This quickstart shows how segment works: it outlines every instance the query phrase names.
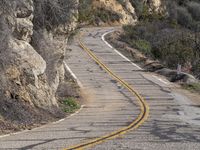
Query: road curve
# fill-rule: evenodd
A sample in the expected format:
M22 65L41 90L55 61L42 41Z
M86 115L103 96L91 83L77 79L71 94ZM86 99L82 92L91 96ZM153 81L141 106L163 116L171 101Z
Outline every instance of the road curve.
M29 149L40 150L46 149L50 150L59 149L65 149L78 144L87 142L109 134L122 128L126 128L138 117L141 112L141 108L139 107L137 97L113 78L94 61L80 46L78 40L73 42L70 46L71 50L70 57L66 62L78 79L87 98L87 104L79 113L62 121L29 131L1 138L0 139L0 149ZM107 32L113 30L113 28L87 28L82 30L83 35L82 40L83 44L88 48L109 68L118 76L139 92L147 101L151 109L149 119L141 126L136 130L131 131L117 138L98 143L89 149L105 150L124 149L122 150L131 149L163 150L174 149L185 149L200 150L200 123L198 119L200 115L199 109L190 102L187 98L180 94L170 91L171 84L167 84L161 80L150 74L144 72L135 65L132 64L117 53L102 40L102 35ZM192 114L191 116L188 112Z
M66 150L81 149L85 149L101 143L106 141L117 137L126 133L131 130L136 129L148 118L149 112L149 107L148 105L142 96L135 90L126 82L108 68L91 50L87 48L81 40L80 38L79 40L79 44L82 49L86 51L91 58L104 70L117 82L121 84L121 86L128 90L128 91L134 95L131 96L135 96L139 104L140 109L140 113L135 120L125 127L119 129L111 133L106 134L108 135L101 136L95 139L90 140L83 143L66 148Z

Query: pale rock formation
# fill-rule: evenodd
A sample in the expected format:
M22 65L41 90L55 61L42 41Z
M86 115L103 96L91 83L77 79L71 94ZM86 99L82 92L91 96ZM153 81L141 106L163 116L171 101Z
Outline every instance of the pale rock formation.
M103 8L107 10L111 11L119 15L121 18L119 22L119 23L124 24L133 24L137 21L137 17L136 16L134 7L133 7L129 1L130 0L125 0L121 1L121 3L118 2L120 1L114 0L93 0L93 4L92 4L94 8Z
M162 0L145 0L143 1L149 5L149 10L152 11L159 13L162 13L164 10L164 8Z
M70 21L64 22L61 23L49 30L45 28L37 29L36 30L34 22L36 7L34 2L37 0L8 0L6 4L8 5L0 7L0 75L1 73L0 82L0 113L2 118L6 121L18 124L19 123L30 124L41 121L43 116L47 119L52 116L49 113L56 117L61 117L62 114L58 105L58 100L56 94L58 87L64 80L64 76L65 72L63 64L67 42L67 38L70 32L76 28L76 17L74 17L74 12L77 16L78 11L72 9L67 15L71 16ZM3 8L8 7L8 11ZM40 113L41 110L44 113ZM77 4L78 0L76 0Z

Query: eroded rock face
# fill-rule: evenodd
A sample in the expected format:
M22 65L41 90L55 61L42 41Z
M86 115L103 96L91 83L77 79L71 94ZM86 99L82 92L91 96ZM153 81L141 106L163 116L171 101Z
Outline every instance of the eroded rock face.
M38 23L37 19L41 19L37 17L33 22L37 26L35 29L34 27L34 32L32 38L32 45L35 49L42 57L45 61L46 63L45 78L44 76L45 82L45 84L41 82L40 81L39 87L41 87L40 93L41 97L45 96L46 94L46 87L48 87L49 95L47 102L47 105L51 106L57 106L56 92L60 84L64 83L64 76L65 72L63 63L65 55L65 51L67 44L67 39L69 35L69 33L75 29L77 24L76 19L78 14L78 10L76 9L78 4L78 0L73 0L74 7L71 9L65 11L69 11L65 14L69 16L69 18L64 21L63 21L59 24L50 28L41 27L38 28L37 23ZM35 11L39 11L40 8L36 7L35 6ZM45 107L45 101L40 100L44 103L42 103ZM33 91L37 91L36 90L37 89L31 88L34 89ZM41 86L43 85L47 85L45 87ZM43 99L41 98L37 97L40 99ZM70 3L70 1L67 2ZM39 3L34 3L37 4Z
M16 16L16 20L15 33L16 35L19 40L23 40L29 42L30 42L32 34L33 34L33 22L32 24L34 10L33 7L33 1L31 0L26 0L24 1L16 2L16 8L14 14L15 18Z
M155 9L157 12L160 8L162 4L161 0L152 0L151 2L153 7L155 7Z
M148 4L149 8L149 9L152 13L152 11L159 13L163 13L165 8L164 9L163 2L162 0L145 0L144 2Z
M121 19L119 21L120 24L134 24L137 20L137 19L134 7L131 4L129 0L122 0L121 3L117 0L93 0L93 7L98 8L103 8L107 10L111 11L119 15L120 15Z
M135 11L135 9L133 5L132 5L134 0L93 0L92 3L93 8L95 9L102 8L103 10L107 10L113 13L118 15L120 18L119 20L115 18L112 20L116 20L111 23L112 24L123 24L134 24L138 21L138 17ZM162 0L141 0L141 1L144 5L148 6L149 12L153 12L162 14L165 12L165 8Z
M37 11L37 6L35 6L37 0L1 0L5 2L6 6L0 6L0 75L1 73L0 81L0 115L5 121L19 124L22 122L29 124L41 121L43 117L42 117L41 113L48 115L49 111L54 117L61 117L62 114L58 106L58 100L56 97L56 92L60 84L64 82L64 77L65 71L63 65L67 40L70 31L74 30L76 26L76 19L73 14L78 13L75 6L66 13L69 17L69 21L63 22L49 29L45 27L35 28L36 25L34 21L35 13ZM8 11L3 8L8 7ZM41 0L41 2L45 2L45 0ZM50 115L48 117L44 115L47 119ZM75 2L78 3L78 0Z

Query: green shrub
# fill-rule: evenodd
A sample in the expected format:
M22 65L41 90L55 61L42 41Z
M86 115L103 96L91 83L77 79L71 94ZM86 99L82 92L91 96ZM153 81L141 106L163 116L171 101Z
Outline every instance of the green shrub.
M72 17L69 15L72 9L76 8L77 7L77 3L73 0L51 0L33 0L35 8L34 15L34 24L35 29L45 28L49 30L53 29L56 26L70 22Z
M198 60L196 59L193 63L192 70L197 76L198 79L200 79L200 60Z
M150 56L151 56L151 45L148 41L140 39L139 40L133 41L131 44L132 46L139 50L144 54Z
M80 3L79 6L79 17L78 19L79 23L83 23L86 22L91 23L94 19L92 14L93 14L92 8L91 5L92 1L90 0L80 0L79 3Z
M193 92L195 91L196 92L200 93L200 83L193 83L189 84L185 84L181 85L184 86L182 87Z
M189 2L187 5L188 9L192 16L196 21L200 21L200 4L196 2Z
M64 106L64 108L63 108L66 113L72 113L76 110L80 108L80 106L73 97L69 97L69 98L64 100L63 102Z
M162 54L162 59L166 62L167 66L168 66L175 69L177 66L177 64L182 64L184 66L185 63L189 61L190 63L193 56L193 54L192 49L183 43L181 42L184 42L179 39L177 41L175 38L173 43L166 43L166 48L168 49L165 49L161 47L163 55ZM185 42L187 42L186 40Z
M121 17L119 17L121 16L109 10L107 10L103 8L98 8L100 9L95 9L93 12L94 18L97 18L106 23L107 22L119 21Z
M177 10L177 20L179 24L184 26L185 27L190 27L192 22L193 22L193 19L191 15L185 7L178 7Z
M80 0L79 11L79 23L83 23L94 24L98 23L99 21L103 21L101 22L107 23L111 22L118 21L121 19L121 16L118 14L109 10L107 10L104 8L93 8L92 5L92 0ZM122 4L122 1L121 2Z
M161 61L169 67L173 68L177 68L176 67L178 63L183 65L188 62L192 62L194 57L194 48L193 50L194 43L193 39L190 38L190 33L188 33L188 30L182 31L184 29L173 29L170 24L169 26L166 22L159 22L155 21L157 22L151 22L139 23L138 25L134 26L129 25L123 27L124 31L124 35L121 39L129 44L133 47L139 50L145 54Z
M125 38L128 40L130 39L134 39L132 38L134 37L136 33L135 34L135 30L134 26L130 25L125 25L124 24L123 29L125 33L123 34L125 34ZM122 39L123 41L123 38ZM124 38L124 40L125 40L125 39Z
M144 7L144 2L140 0L133 0L129 1L131 2L135 9L137 15L140 19L141 14L142 15Z
M200 21L198 21L200 15L199 11L200 5L199 0L182 0L170 0L164 2L167 3L168 16L164 18L163 17L153 13L149 13L148 8L143 4L140 18L141 20L134 26L128 25L123 27L124 32L121 36L121 40L128 43L131 46L143 52L144 54L152 56L153 58L161 61L165 65L173 69L176 69L178 63L187 69L191 70L187 64L192 64L192 71L196 77L200 78L200 32ZM132 0L132 3L136 4L138 1L136 0Z

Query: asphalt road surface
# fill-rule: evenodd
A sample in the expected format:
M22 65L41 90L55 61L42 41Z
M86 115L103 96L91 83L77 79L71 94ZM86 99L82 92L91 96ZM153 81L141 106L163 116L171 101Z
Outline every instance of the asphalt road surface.
M109 140L106 139L101 142L97 142L90 145L85 149L108 150L170 150L200 150L200 108L192 103L188 98L181 94L170 90L174 85L160 78L149 73L144 72L141 68L119 55L116 51L107 45L101 38L105 33L113 30L113 28L86 28L81 31L83 35L81 39L85 46L93 52L109 69L134 88L145 99L149 106L150 110L150 114L148 118L138 129L128 131L124 134ZM66 149L92 140L107 135L120 129L125 128L135 120L141 112L137 97L129 92L129 91L113 78L101 67L81 48L77 39L70 45L71 50L69 59L66 59L66 63L77 78L78 82L87 98L86 105L78 113L59 122L50 124L42 127L16 134L0 138L0 149L19 149L23 150L27 149L42 150L57 150Z

